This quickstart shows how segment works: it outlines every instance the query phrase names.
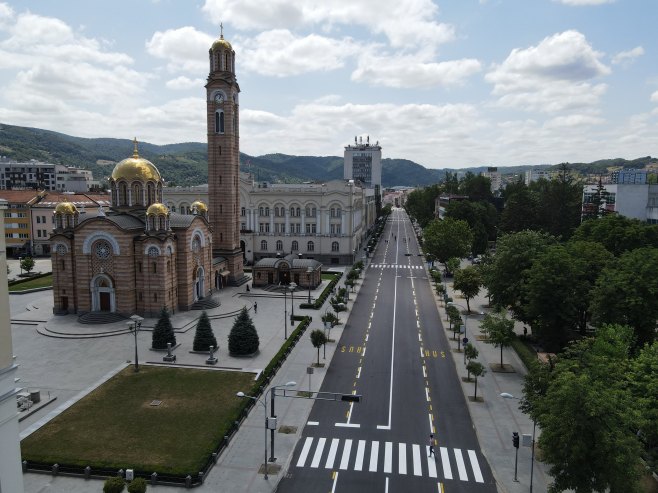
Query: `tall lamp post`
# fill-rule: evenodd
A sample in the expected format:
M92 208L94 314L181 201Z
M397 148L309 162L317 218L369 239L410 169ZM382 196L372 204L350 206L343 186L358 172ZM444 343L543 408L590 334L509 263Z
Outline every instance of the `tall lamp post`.
M532 446L531 455L531 461L530 482L529 489L530 493L532 493L533 489L534 464L535 446L536 421L536 419L532 417L533 421ZM500 397L507 399L511 399L522 400L507 392L502 392L504 393L500 393Z
M291 327L294 326L294 290L296 289L297 285L294 281L289 284L289 288L291 292L291 308L290 323Z
M283 295L284 293L284 339L287 340L287 328L288 324L287 319L287 293L288 289L287 286L284 286Z
M130 331L134 336L135 357L134 368L134 372L139 372L138 352L137 335L140 329L143 318L137 315L133 315L129 318L132 320L125 323L130 327Z
M264 432L265 430L264 439L264 479L268 481L268 471L267 448L267 436L268 424L267 409L266 402L256 397L251 396L247 395L240 391L236 395L241 398L248 398L254 401L259 403L263 406L264 410L265 419L265 423Z
M276 423L275 406L275 389L287 387L292 387L298 384L294 381L290 381L284 384L273 386L268 390L271 396L270 415L272 422ZM274 451L275 429L270 426L270 440L271 444L270 451L270 462L275 462L276 458L274 455Z
M311 304L311 289L312 279L313 269L309 266L307 269L308 290L308 304Z

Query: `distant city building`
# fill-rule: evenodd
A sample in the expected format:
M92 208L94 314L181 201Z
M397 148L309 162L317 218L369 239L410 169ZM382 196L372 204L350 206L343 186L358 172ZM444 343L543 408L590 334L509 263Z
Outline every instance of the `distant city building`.
M595 211L598 192L598 185L586 185L583 190L582 213L583 217L612 213L616 213L629 218L633 218L653 224L658 224L658 185L644 184L602 184L602 191L599 200L599 211Z
M381 147L377 141L374 145L370 144L368 135L364 144L361 137L355 137L354 145L349 145L345 147L344 154L344 180L352 179L361 183L367 188L374 188L378 187L381 191L381 176L382 172L381 155Z
M59 164L44 163L34 160L19 162L0 157L0 189L9 189L16 190L27 189L56 191L87 192L93 187L100 184L93 179L92 171Z
M3 212L4 222L4 226L3 230L6 243L6 247L7 255L14 257L30 252L31 238L31 225L30 210L31 206L39 201L44 192L40 193L34 190L0 190L0 199L6 200L6 207Z
M498 192L500 189L502 184L501 173L499 172L497 167L488 167L486 172L481 172L481 176L483 176L490 179L491 186L490 187L492 193Z
M540 179L544 179L549 180L552 178L552 172L547 170L533 169L525 171L525 184L528 185L534 181L536 181Z
M435 198L434 217L438 219L444 219L446 214L446 210L450 203L453 202L469 200L469 196L465 195L449 194L441 194Z
M610 177L610 182L613 184L647 184L647 170L623 169L620 170L616 170L611 172Z

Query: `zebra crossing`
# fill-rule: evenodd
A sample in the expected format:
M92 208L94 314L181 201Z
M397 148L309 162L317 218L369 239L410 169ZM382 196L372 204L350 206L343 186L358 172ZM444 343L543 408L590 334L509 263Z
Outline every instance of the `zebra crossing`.
M436 447L436 455L428 458L428 447L424 445L385 441L387 442L318 437L306 437L296 464L299 469L304 467L375 472L405 475L423 476L448 480L457 479L464 481L472 480L482 484L484 480L479 464L476 452L472 450L466 450L466 459L462 450L458 448ZM470 464L470 472L466 463Z
M372 264L371 263L370 268L399 268L420 269L424 269L424 266L420 265L397 264Z

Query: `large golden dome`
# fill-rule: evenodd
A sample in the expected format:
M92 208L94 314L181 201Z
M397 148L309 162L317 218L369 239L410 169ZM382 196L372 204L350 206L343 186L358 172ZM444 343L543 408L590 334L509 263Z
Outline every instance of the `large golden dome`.
M120 161L115 167L112 173L111 178L116 181L123 179L130 181L140 181L144 182L149 181L161 182L161 176L155 165L146 159L139 157L137 146L137 141L135 138L134 143L134 152L132 157Z
M170 214L168 209L164 204L160 203L154 203L148 207L147 212L147 216L154 215L166 215Z
M69 202L61 202L59 203L58 203L55 209L55 214L74 214L78 212L76 207L73 203Z
M219 48L225 49L231 51L233 50L231 45L228 41L223 38L223 34L221 34L219 39L216 40L213 44L211 49L214 51L215 50Z
M203 202L199 200L197 200L191 204L191 208L194 212L195 209L197 213L202 214L206 213L208 210L208 206Z

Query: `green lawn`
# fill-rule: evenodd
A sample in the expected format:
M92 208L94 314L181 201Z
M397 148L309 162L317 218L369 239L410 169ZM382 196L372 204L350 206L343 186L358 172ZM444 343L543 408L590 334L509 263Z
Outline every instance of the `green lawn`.
M21 445L23 459L30 461L117 469L126 467L149 473L155 471L161 474L195 474L201 470L209 456L234 421L246 402L235 395L240 390L248 392L254 382L253 375L245 373L143 366L137 374L130 366L24 440ZM163 402L157 407L149 405L154 399Z
M9 286L9 291L20 291L25 290L52 286L52 273L51 275L46 276Z

